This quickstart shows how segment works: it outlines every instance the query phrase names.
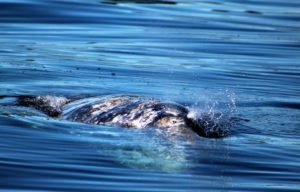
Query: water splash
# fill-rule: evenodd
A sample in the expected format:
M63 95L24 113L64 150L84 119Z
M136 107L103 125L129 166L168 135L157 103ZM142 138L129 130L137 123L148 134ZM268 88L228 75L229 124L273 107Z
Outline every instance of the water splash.
M188 118L193 119L197 122L197 124L201 126L204 131L205 135L213 137L222 137L228 135L232 126L239 120L235 117L236 107L236 98L235 93L229 90L225 90L222 94L217 96L217 98L209 98L203 102L197 101L191 106L189 108Z

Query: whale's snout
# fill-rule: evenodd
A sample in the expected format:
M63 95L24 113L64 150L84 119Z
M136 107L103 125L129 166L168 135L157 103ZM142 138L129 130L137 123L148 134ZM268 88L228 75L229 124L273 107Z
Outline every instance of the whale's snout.
M216 113L212 114L208 113L203 113L198 117L192 116L194 115L189 115L187 116L189 125L192 129L195 132L199 135L203 137L214 138L219 138L224 137L228 135L231 124L229 121L224 120L223 116L222 118L222 113Z

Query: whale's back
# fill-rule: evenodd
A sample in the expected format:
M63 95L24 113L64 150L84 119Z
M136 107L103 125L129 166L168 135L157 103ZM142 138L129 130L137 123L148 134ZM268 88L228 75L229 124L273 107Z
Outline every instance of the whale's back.
M116 124L124 127L145 128L143 127L154 126L164 127L173 126L185 126L185 119L187 112L186 108L180 105L172 103L162 103L158 100L150 98L134 96L109 96L88 98L75 101L68 104L63 108L62 118L68 120L81 122L91 124Z

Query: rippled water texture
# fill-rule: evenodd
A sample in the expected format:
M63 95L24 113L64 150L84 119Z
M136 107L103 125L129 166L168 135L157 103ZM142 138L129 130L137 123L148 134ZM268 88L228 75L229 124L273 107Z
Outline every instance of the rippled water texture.
M0 189L15 191L170 191L299 191L300 185L300 100L300 66L300 2L280 0L229 0L225 1L167 0L106 0L100 1L66 0L62 1L38 0L0 0L0 96L37 95L52 94L79 97L113 94L127 94L142 95L185 104L197 111L222 111L251 120L232 127L230 135L221 139L208 139L193 135L176 136L153 129L126 129L118 127L89 125L50 118L36 111L21 107L5 106L3 99L0 109Z

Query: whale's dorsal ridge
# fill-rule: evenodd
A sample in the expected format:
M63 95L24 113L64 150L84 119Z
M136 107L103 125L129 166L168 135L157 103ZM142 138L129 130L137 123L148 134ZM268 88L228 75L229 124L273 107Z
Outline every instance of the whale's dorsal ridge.
M18 100L17 104L23 106L33 107L39 110L52 117L56 117L62 114L62 110L63 106L71 101L71 100L65 97L61 96L53 96L48 95L44 96L29 96L19 97Z
M79 99L69 98L62 96L53 96L47 95L45 96L18 96L17 105L22 106L32 107L46 114L51 117L57 117L61 119L89 124L97 124L116 125L122 127L142 128L149 127L170 128L187 129L192 130L200 136L217 138L218 137L223 137L227 135L232 124L233 120L226 121L226 118L221 120L219 113L209 114L202 114L198 117L191 114L188 107L178 103L166 102L144 96L124 95L106 95Z

